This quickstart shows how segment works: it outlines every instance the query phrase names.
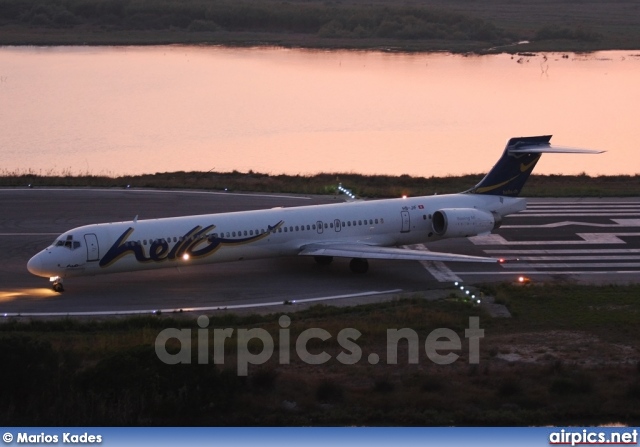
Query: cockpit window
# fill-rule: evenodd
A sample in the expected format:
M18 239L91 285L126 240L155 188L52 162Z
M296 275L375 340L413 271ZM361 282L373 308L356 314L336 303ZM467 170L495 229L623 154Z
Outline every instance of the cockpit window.
M66 239L61 239L56 241L54 244L55 247L64 247L70 250L74 250L80 248L82 244L78 241L74 241L72 236L67 236Z

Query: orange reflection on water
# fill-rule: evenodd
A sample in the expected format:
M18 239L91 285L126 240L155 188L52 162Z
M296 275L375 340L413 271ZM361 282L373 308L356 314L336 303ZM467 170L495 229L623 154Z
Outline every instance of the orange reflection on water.
M253 171L276 173L352 172L419 175L424 176L486 172L498 158L509 136L555 134L552 143L607 150L606 154L595 156L545 155L535 170L540 173L634 174L640 171L636 147L640 134L636 123L640 98L640 55L629 52L603 52L586 55L541 54L531 57L505 55L470 57L445 54L407 55L376 52L320 51L256 48L248 49L173 46L106 48L65 47L41 48L0 48L0 104L0 148L4 169L102 174L118 174L184 170Z

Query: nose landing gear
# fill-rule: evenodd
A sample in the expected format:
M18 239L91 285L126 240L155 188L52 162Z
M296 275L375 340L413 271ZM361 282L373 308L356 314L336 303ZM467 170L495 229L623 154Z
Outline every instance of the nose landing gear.
M62 279L63 278L57 277L56 278L52 278L52 283L53 281L52 287L55 292L62 293L64 290Z

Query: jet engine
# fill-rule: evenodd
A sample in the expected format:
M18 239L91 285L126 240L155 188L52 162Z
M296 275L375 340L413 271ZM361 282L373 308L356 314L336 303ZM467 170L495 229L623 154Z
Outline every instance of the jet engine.
M451 208L449 209L442 209L435 212L432 217L432 228L434 233L442 238L461 237L468 237L488 233L499 226L501 222L490 212L485 211L472 208Z

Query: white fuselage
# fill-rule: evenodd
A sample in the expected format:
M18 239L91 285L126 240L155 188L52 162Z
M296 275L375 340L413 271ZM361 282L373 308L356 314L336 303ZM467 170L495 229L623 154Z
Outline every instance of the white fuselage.
M78 276L264 258L299 254L308 245L319 245L357 244L378 247L390 247L429 242L448 237L470 236L489 232L503 216L520 211L526 207L525 199L498 196L467 194L452 194L399 199L350 202L335 204L271 209L89 225L76 228L63 233L53 244L34 256L29 262L28 269L37 276L65 278ZM441 209L459 209L478 210L495 219L490 228L480 231L470 230L469 234L439 234L434 231L432 216Z

